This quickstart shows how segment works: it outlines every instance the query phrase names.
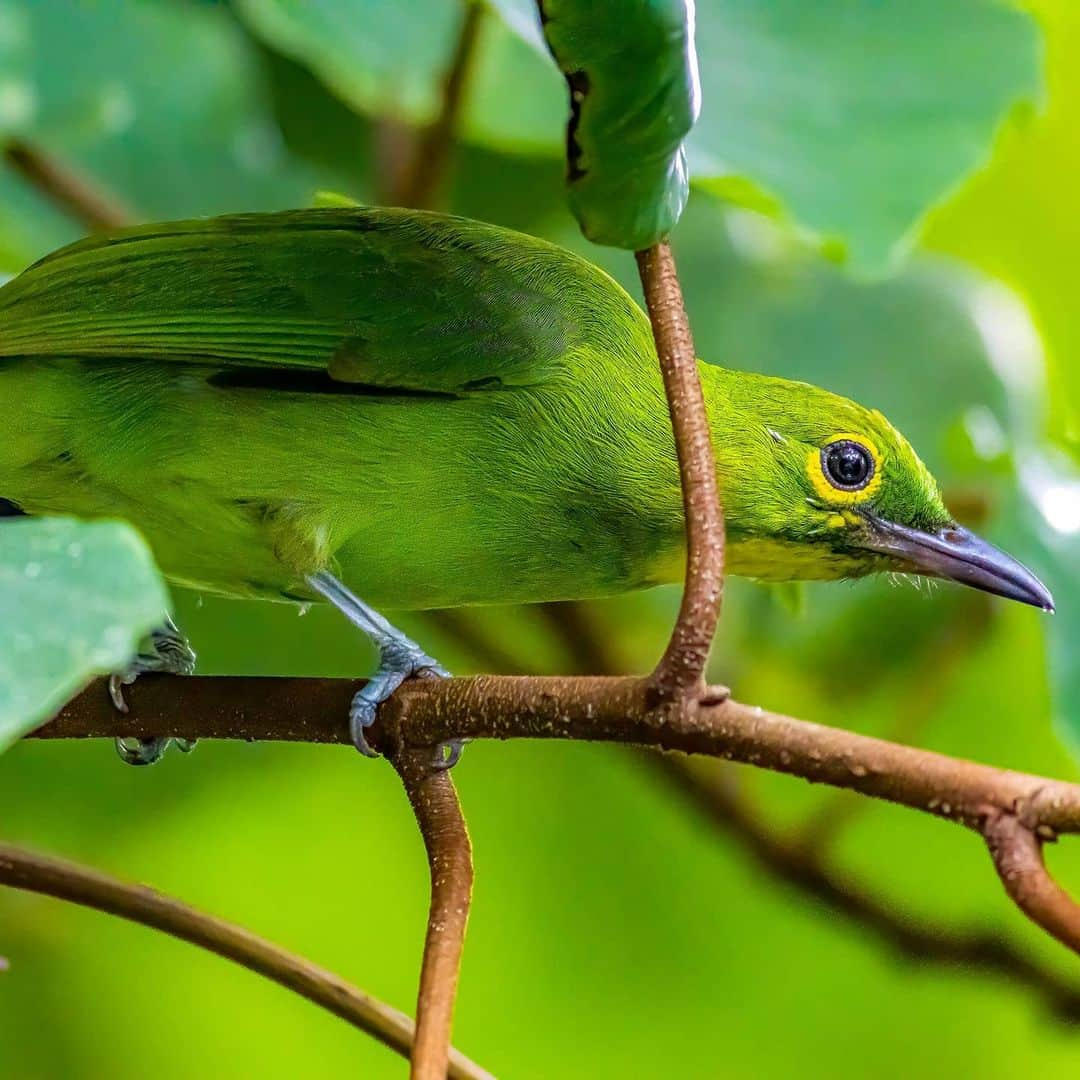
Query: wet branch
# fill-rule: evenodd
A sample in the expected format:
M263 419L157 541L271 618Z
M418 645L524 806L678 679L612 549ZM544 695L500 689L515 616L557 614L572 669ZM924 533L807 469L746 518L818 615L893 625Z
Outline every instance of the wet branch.
M996 768L793 718L732 700L723 688L706 688L700 695L658 708L649 682L635 677L479 677L409 682L381 707L370 741L381 750L428 747L456 738L545 738L626 743L738 761L885 800L966 825L998 846L1013 900L1042 926L1048 924L1047 901L1031 889L1040 872L1016 856L1016 828L1007 833L1001 819L1009 819L1034 842L1080 830L1080 786ZM350 680L145 676L130 690L131 713L122 717L112 708L102 683L93 684L34 736L51 738L171 735L180 737L348 743L348 703L360 684ZM1071 924L1055 900L1054 934L1080 954L1080 920Z
M190 907L147 886L124 882L72 862L27 851L8 844L0 844L0 884L55 897L133 921L199 946L235 962L295 992L370 1035L407 1058L413 1045L414 1025L409 1017L363 992L335 974L273 944L243 928ZM452 1050L448 1075L456 1080L491 1080L490 1074L459 1053ZM440 1077L447 1075L445 1065Z

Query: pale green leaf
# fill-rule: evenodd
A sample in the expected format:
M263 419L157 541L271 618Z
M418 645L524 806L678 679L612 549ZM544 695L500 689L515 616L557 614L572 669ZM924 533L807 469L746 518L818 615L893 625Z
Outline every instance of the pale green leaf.
M7 518L0 521L0 751L48 718L93 676L123 668L133 655L142 636L162 620L167 609L166 595L146 545L129 526L110 522L87 524L68 519Z

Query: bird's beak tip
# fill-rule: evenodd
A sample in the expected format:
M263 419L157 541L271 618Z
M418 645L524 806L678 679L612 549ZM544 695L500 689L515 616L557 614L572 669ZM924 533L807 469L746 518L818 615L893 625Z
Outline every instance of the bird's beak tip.
M1047 613L1055 613L1055 604L1050 591L1032 572L1011 556L960 526L951 525L933 534L873 517L869 518L870 534L865 546L870 550L887 555L901 563L908 572L949 580L1035 607Z

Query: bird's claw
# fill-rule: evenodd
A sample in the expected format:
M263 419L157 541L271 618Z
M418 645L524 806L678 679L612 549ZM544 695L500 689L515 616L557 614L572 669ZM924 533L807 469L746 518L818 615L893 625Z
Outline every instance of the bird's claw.
M367 741L365 732L374 723L379 706L391 697L407 678L449 678L450 674L445 668L415 645L407 645L394 641L381 649L381 663L377 672L354 697L350 709L350 735L354 746L365 756L374 758L380 756ZM451 768L461 756L463 744L460 740L437 746L434 764L437 768Z
M123 692L123 687L132 685L140 675L150 673L167 673L187 675L194 671L196 656L182 634L170 621L165 627L152 633L149 650L140 652L125 671L111 675L108 681L108 692L113 705L123 715L129 711ZM164 737L139 738L135 737L120 737L115 740L116 750L122 761L129 765L143 766L156 763L174 743L184 754L190 752L196 744L192 740Z
M139 674L129 670L120 674L113 673L108 680L108 691L112 704L117 711L123 714L127 714L129 710L123 692L123 688L132 684Z

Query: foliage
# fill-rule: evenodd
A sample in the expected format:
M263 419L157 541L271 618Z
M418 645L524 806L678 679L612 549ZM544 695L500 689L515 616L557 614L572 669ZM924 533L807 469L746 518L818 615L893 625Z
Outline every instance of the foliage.
M801 616L755 585L730 583L715 672L748 699L841 726L906 737L948 752L1059 776L1075 770L1050 730L1051 712L1080 724L1075 620L1080 598L1070 500L1080 382L1070 358L1080 344L1073 309L1075 130L1080 84L1070 53L1080 42L1080 15L1057 0L1036 4L1047 27L1050 98L1045 116L1012 106L1038 97L1039 39L1032 18L990 0L903 3L718 0L697 6L705 108L689 147L697 188L675 241L699 350L710 361L807 378L879 406L909 433L950 489L1006 545L1028 537L1059 603L1051 649L1064 689L1052 704L1044 670L1046 619L1001 605L975 611L948 588L920 594L882 582L810 589ZM1004 984L894 963L878 946L762 876L624 756L587 746L472 746L458 769L478 859L478 888L460 1000L457 1043L499 1075L893 1076L1067 1074L1077 1041ZM318 186L374 198L372 160L394 121L431 118L459 12L452 0L376 0L212 3L0 0L0 122L70 160L149 217L304 204ZM332 965L403 1008L412 1001L426 878L419 842L392 771L326 748L210 745L149 771L121 769L106 746L21 744L0 760L0 807L9 837L57 847L137 874ZM0 1037L27 1076L251 1074L397 1075L399 1063L303 1003L166 939L45 900L0 894L10 972L0 977ZM585 245L565 211L559 177L565 86L543 51L526 0L502 0L485 23L451 208L574 245L633 283L628 257ZM961 925L981 917L1040 950L1043 946L992 887L985 859L957 832L885 807L868 808L845 834L840 854L886 895ZM216 601L178 593L178 608L207 672L359 673L371 657L335 613ZM0 173L0 268L11 273L79 231L13 175ZM664 590L592 606L590 614L630 670L654 661L677 600ZM571 663L536 610L490 609L467 616L531 669L565 670ZM779 821L797 823L823 796L779 777L745 778ZM480 666L463 641L419 615L401 622L455 672ZM169 972L155 983L157 1015L185 1018L182 1026L114 1023L148 972ZM893 274L869 284L819 256L808 234L856 266ZM1066 849L1053 859L1066 885L1080 883L1080 858ZM1019 298L956 262L962 259L1014 286ZM44 1014L54 1017L49 1039L28 1038Z
M7 520L0 530L0 610L6 613L0 624L0 751L28 730L49 717L93 676L124 668L142 636L161 622L168 604L145 543L128 527L118 523L81 523L64 519L28 519Z
M684 142L701 108L697 59L685 0L645 5L603 4L578 5L572 0L543 0L543 32L570 90L570 117L567 132L567 179L571 206L586 236L595 242L635 250L647 248L672 232L688 198L689 179ZM634 79L625 79L626 70L634 71Z
M707 190L784 215L831 241L862 267L879 268L900 248L927 209L946 195L968 171L985 161L991 137L1010 104L1039 97L1038 38L1031 20L995 0L922 0L893 5L870 0L774 0L767 4L738 0L717 0L695 7L704 110L689 143L691 176ZM240 9L257 33L290 55L302 59L359 109L425 122L434 115L449 35L458 15L456 0L415 0L367 5L359 19L350 0L315 0L301 7L283 0L241 0ZM500 0L494 5L510 29L537 47L539 56L507 41L505 29L494 25L465 124L466 135L482 145L502 150L526 148L562 157L565 92L540 43L532 0Z

